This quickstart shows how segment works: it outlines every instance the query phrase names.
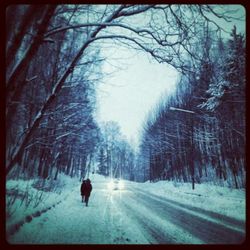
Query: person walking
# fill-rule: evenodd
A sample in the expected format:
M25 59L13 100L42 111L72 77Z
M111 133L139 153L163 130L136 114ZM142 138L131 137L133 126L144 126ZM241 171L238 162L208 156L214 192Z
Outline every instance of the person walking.
M85 193L86 185L86 180L83 180L81 186L80 190L82 198L82 202L84 202Z
M85 184L84 193L86 206L88 206L89 199L92 189L92 185L90 179L87 179Z

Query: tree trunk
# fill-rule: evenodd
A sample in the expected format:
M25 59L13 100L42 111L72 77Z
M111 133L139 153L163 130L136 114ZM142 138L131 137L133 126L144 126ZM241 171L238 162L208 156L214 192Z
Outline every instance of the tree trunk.
M233 173L235 185L235 188L238 189L239 188L236 175L235 170Z
M43 40L43 36L45 33L48 27L50 20L51 19L56 8L56 5L52 5L47 7L47 10L44 15L38 28L37 35L36 33L35 37L27 51L22 59L15 68L9 78L7 82L7 87L6 91L7 95L7 103L11 103L10 102L13 96L20 94L25 84L25 80L22 85L18 85L17 81L22 72L26 69L37 51Z
M57 166L56 172L54 178L54 180L57 180L58 175L60 167L60 166L61 165Z
M38 18L37 17L38 14L39 16L39 11L41 11L42 5L30 5L26 11L20 24L10 45L9 47L8 45L6 56L6 67L7 69L14 60L17 52L17 51L20 47L23 39L26 33L27 33L27 29L31 26L34 21L34 17ZM9 15L10 16L14 13L10 12ZM8 29L8 27L5 28Z

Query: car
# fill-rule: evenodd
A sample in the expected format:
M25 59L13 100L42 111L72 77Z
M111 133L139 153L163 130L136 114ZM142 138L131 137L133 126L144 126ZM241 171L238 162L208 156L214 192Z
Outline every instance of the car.
M124 188L124 182L122 180L118 179L111 179L111 180L108 184L108 189L111 190L123 190Z

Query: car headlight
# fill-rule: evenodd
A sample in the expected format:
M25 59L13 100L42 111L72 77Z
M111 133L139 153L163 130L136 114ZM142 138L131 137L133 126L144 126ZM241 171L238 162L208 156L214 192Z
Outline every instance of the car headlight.
M110 181L107 186L108 186L109 191L110 190L113 190L114 188L114 182L112 181Z
M118 184L118 188L120 189L124 189L124 185L125 186L123 181L119 181Z

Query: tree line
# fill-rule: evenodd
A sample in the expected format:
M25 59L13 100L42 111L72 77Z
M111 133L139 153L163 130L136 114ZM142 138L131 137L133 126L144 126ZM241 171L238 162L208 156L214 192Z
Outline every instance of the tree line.
M131 180L133 181L135 178L134 174L135 160L135 153L133 148L127 140L125 136L122 135L119 125L116 122L110 121L103 124L102 126L100 139L96 153L96 160L98 169L98 173L113 178L117 178Z
M46 38L46 33L56 28L74 21L78 17L74 13L77 7L41 5L12 5L7 8L6 23L8 30L6 38L7 69L6 74L7 81L6 122L6 153L7 175L16 176L22 174L29 177L57 178L58 172L63 172L72 176L81 171L84 172L88 156L93 152L97 142L98 134L98 127L93 117L93 113L95 106L95 85L98 79L97 72L102 61L97 50L90 51L85 59L79 61L75 69L68 67L79 48L79 43L83 38L88 36L87 30L82 31L80 35L75 29L68 32L63 31ZM78 7L79 11L86 13L86 7ZM71 72L67 78L63 77L66 70Z
M195 65L190 61L191 68L196 70L181 76L175 94L160 101L145 122L140 149L140 155L137 166L141 179L154 181L160 179L173 180L184 182L201 183L206 181L221 184L227 183L230 187L238 188L245 187L246 176L245 157L245 133L246 128L245 92L246 81L245 74L245 37L237 32L236 27L232 29L229 40L214 36L213 32L206 27L200 43L195 48L202 56L200 63Z

